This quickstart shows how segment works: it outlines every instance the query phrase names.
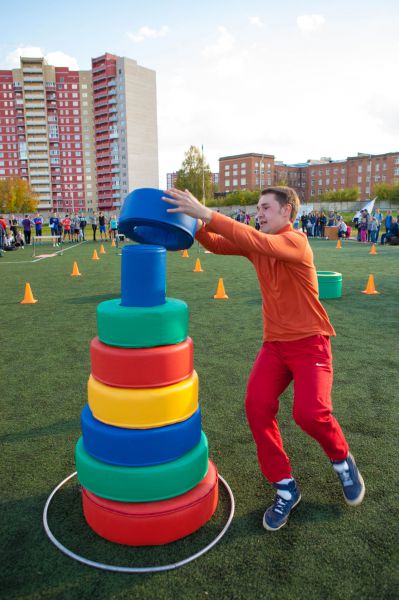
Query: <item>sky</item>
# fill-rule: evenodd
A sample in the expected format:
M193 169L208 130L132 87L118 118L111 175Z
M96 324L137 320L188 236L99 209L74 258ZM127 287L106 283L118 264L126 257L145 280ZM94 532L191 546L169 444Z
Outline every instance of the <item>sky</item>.
M156 70L158 119L160 187L166 186L166 173L178 170L190 145L204 148L204 154L213 172L218 171L218 159L222 156L252 152L271 154L288 164L326 157L341 159L359 152L380 153L399 151L399 2L395 0L284 1L279 3L269 1L204 0L196 3L178 0L119 0L57 1L41 0L40 4L22 0L16 3L7 2L1 8L0 70L18 67L20 55L44 55L51 65L90 70L91 58L107 52L135 59L141 66Z

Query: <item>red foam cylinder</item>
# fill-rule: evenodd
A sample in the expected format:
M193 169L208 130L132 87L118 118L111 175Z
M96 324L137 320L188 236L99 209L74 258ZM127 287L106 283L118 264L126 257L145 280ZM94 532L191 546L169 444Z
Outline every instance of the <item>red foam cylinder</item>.
M218 499L218 474L215 465L209 460L208 472L204 479L194 488L185 494L167 500L143 503L124 503L100 498L82 487L83 512L88 525L100 536L112 542L131 546L162 545L178 540L194 532L203 526L212 516L217 507Z
M101 342L97 336L92 341L90 346L92 370L93 377L102 383L115 387L139 388L169 386L189 377L193 371L193 343L190 337L178 344L148 348L122 348L108 345Z

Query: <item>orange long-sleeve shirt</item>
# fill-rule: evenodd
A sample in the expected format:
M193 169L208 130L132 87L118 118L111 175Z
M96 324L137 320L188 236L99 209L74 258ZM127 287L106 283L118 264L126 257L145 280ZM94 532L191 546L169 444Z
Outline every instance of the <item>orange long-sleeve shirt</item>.
M216 254L245 256L252 262L257 272L262 298L263 326L263 341L286 341L299 339L319 334L334 337L335 332L323 307L318 298L318 284L316 271L313 260L313 253L305 234L292 228L290 223L275 234L265 234L214 211L210 223L197 232L196 239L206 248Z

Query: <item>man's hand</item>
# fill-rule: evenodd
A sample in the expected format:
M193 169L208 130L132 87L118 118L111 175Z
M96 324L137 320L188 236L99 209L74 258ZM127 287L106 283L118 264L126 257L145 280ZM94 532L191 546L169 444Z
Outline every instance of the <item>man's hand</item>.
M165 197L161 198L175 207L167 209L167 212L172 213L183 213L194 218L200 219L208 224L212 217L212 210L201 204L188 190L183 191L173 188L165 192L173 198L173 199Z

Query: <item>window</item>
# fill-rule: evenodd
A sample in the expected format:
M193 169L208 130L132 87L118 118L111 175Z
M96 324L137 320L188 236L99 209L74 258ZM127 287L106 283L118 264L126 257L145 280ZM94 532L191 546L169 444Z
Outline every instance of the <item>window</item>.
M246 178L241 178L240 182L242 183L240 184L245 186L246 184ZM398 171L399 173L399 168Z
M358 165L358 173L362 173L362 165Z
M227 179L225 181L225 186L230 186L230 181L231 180Z

